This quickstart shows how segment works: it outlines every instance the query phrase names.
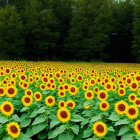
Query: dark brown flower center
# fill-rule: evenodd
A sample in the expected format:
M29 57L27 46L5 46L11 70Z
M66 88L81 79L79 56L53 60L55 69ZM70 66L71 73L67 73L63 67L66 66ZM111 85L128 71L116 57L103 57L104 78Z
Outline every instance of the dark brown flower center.
M104 127L102 125L98 125L96 129L99 133L103 133L104 131Z
M4 109L6 112L10 112L11 110L11 106L9 104L5 104L7 105L4 105Z
M60 116L61 114L61 117L65 119L66 117L67 119L68 115L66 111L61 111Z
M15 134L18 133L18 130L16 126L14 125L13 124L10 128L11 132Z

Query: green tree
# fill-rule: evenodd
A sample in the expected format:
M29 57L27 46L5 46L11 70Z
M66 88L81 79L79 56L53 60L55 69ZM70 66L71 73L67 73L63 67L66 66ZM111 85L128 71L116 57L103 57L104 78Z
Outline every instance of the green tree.
M134 29L133 27L134 39L132 48L132 52L136 59L136 62L140 62L140 1L138 0L134 0L134 23L133 21Z
M105 47L109 44L109 37L111 30L111 18L112 12L109 5L109 1L107 0L86 0L88 1L82 0L76 0L74 5L73 6L73 18L72 18L70 34L65 43L65 50L68 55L71 58L73 56L75 57L72 59L81 59L85 60L100 59L100 60L107 56L105 55L103 51Z
M53 14L52 9L48 9L46 8L42 9L42 4L40 1L36 0L31 0L25 5L25 9L23 13L23 21L25 29L25 36L26 44L25 46L26 52L25 56L30 59L39 59L37 58L44 59L51 59L53 56L53 52L56 46L56 43L59 36L59 33L55 31L56 26L57 24L56 19Z
M22 35L23 30L23 26L22 22L20 18L20 16L17 12L16 8L9 5L8 4L5 8L1 8L0 11L0 43L1 57L3 56L1 55L9 57L11 59L17 58L22 56L23 52L24 43L24 39Z

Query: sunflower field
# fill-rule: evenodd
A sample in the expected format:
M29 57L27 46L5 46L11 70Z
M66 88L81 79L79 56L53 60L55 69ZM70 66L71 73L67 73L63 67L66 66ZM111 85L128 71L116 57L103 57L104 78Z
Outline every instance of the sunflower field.
M15 140L13 139L22 140L121 140L140 140L140 87L140 64L120 63L89 63L81 62L77 63L55 62L43 62L9 61L0 61L0 140Z

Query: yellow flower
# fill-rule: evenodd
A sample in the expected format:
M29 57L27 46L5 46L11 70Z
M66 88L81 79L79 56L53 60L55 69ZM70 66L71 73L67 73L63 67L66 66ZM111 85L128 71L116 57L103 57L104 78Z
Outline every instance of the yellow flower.
M68 100L66 103L66 107L67 105L70 109L74 109L75 107L75 102L71 100Z
M5 95L6 93L5 92L5 88L4 87L0 87L0 97Z
M108 97L108 95L106 91L102 90L100 91L99 91L98 95L98 99L101 100L106 100Z
M17 93L17 88L13 86L9 86L11 87L7 87L6 90L6 95L9 97L14 97Z
M93 125L93 129L94 135L95 133L98 137L102 137L105 136L107 132L107 128L106 124L100 121L98 122L97 122Z
M61 100L61 102L60 100L58 104L59 108L62 108L66 106L66 105L65 101Z
M66 108L60 108L59 110L58 108L57 115L58 119L62 122L65 123L63 122L68 122L69 121L71 116L70 111Z
M55 103L55 98L53 96L49 96L45 98L45 102L47 106L53 106Z
M89 109L91 105L85 105L84 107L85 109Z
M139 136L140 134L140 120L137 120L135 123L134 129Z
M137 118L139 111L137 107L133 105L131 105L127 108L126 113L127 117L131 119L133 119Z
M99 108L103 111L106 111L109 107L109 103L106 101L102 101L99 106L101 107Z
M31 96L26 95L22 97L22 102L24 106L30 106L32 104L33 100Z
M127 103L123 101L118 101L120 102L115 103L115 111L120 115L124 115L122 114L126 113L126 108L127 110L128 104Z
M18 138L20 134L20 128L19 124L15 122L10 122L12 123L7 124L7 128L6 129L9 135L14 138Z
M90 90L88 90L87 92L86 90L85 97L88 101L89 100L93 99L94 95L94 93Z
M0 108L1 108L1 112L5 115L8 116L12 115L14 111L14 107L12 103L8 101L4 101L6 102L3 102Z
M42 94L39 92L35 92L34 97L36 101L41 101L42 99Z

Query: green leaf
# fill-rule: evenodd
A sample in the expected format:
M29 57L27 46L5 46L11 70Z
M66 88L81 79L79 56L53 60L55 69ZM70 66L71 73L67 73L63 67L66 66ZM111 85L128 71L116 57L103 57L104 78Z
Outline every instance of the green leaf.
M83 128L85 124L86 125L89 121L89 119L85 119L85 120L81 122L81 128Z
M66 125L60 125L62 126L58 127L50 134L48 138L50 139L54 138L60 134L65 131L66 127Z
M73 140L74 136L74 134L72 133L61 133L58 138L58 140Z
M129 127L127 126L123 126L119 131L118 136L120 136L126 133L129 129Z
M51 129L55 126L61 122L57 120L52 120L50 124L50 129Z
M17 140L33 140L30 138L25 134L23 134L21 133Z
M12 138L11 137L6 135L7 136L4 136L2 140L12 140Z
M42 140L43 138L43 140L47 137L48 133L46 132L40 132L38 135L38 139ZM44 131L44 130L43 129L43 131Z
M117 113L113 112L109 117L108 119L114 121L118 121L119 119L119 117Z
M83 138L86 138L92 135L93 134L91 130L85 130L83 134Z
M96 136L94 136L91 138L85 139L88 140L97 140L101 139Z
M28 110L28 106L27 108L26 106L22 108L20 112L24 112Z
M116 126L124 124L129 124L129 121L126 119L122 119L124 120L120 120L115 123L115 127Z
M45 118L41 116L38 116L34 121L32 124L32 125L36 125L41 123L44 122L45 122Z
M115 131L113 127L111 125L110 128L109 126L107 130L113 132Z
M84 120L84 118L82 116L78 115L73 115L71 121L75 122L79 122Z
M45 123L41 123L37 125L34 125L32 128L32 135L34 135L38 133L44 129L46 126L47 128L47 124Z
M41 107L37 112L38 114L46 112L45 111L45 107Z
M97 121L102 118L101 117L100 115L97 116L95 116L91 118L90 123Z
M13 115L12 117L16 122L20 122L21 120L17 115L18 114Z
M25 127L29 126L29 125L31 121L31 119L24 119L25 120L21 121L20 125L22 127L20 128Z
M122 140L134 140L133 136L134 138L134 134L132 133L127 133L123 135L121 139Z
M0 123L2 123L2 124L8 121L8 118L5 116L1 116L0 114Z
M140 140L140 135L137 135L135 138L138 140Z
M35 110L30 114L29 118L33 118L37 115L37 111Z
M79 132L79 125L75 125L77 124L73 125L74 126L70 127L77 136Z

